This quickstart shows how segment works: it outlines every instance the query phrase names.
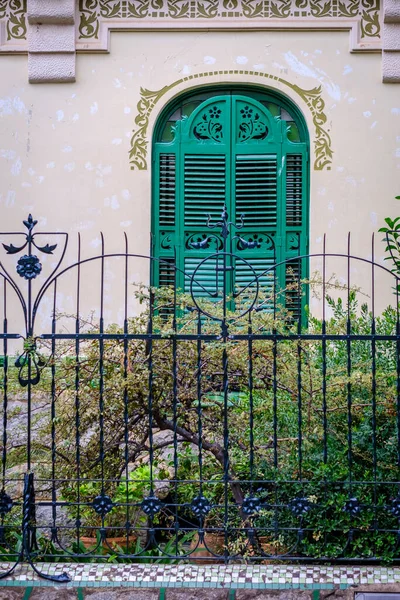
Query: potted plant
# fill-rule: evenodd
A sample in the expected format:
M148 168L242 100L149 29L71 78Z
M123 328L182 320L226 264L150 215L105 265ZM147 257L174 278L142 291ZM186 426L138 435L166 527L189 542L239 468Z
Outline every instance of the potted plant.
M81 522L80 531L87 535L80 535L80 540L86 548L95 548L101 545L103 550L109 551L117 546L125 550L140 540L147 525L147 518L141 509L141 502L148 492L150 477L150 469L148 465L142 465L131 471L128 482L119 482L113 492L108 496L112 498L112 507L103 517L95 509L94 504L99 495L98 482L85 482L80 485L80 499L79 508L76 504L71 507L74 517ZM101 532L105 528L105 539L102 539Z

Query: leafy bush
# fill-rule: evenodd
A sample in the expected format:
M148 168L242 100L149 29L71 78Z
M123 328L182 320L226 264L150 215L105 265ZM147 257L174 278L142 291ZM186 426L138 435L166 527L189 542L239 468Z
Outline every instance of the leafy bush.
M192 501L201 493L211 502L205 523L207 529L226 533L228 545L254 526L260 539L264 538L282 552L302 553L312 557L381 556L388 560L396 554L397 520L390 507L397 496L398 464L398 363L397 345L394 341L347 340L350 325L352 335L396 335L397 311L390 307L374 320L366 305L359 306L355 292L351 292L348 305L328 297L333 316L325 323L309 315L307 330L309 337L289 338L298 328L283 310L276 319L267 311L253 312L251 324L233 312L228 315L231 337L224 343L218 322L204 318L201 323L202 333L210 335L208 341L174 339L173 332L197 334L199 323L189 297L180 294L176 323L171 308L172 292L166 289L155 292L152 328L160 336L150 343L145 335L149 330L149 296L142 289L143 313L129 321L128 332L143 337L125 342L123 338L102 341L103 357L99 351L99 340L89 337L80 343L79 357L70 342L60 342L45 372L54 368L55 418L38 421L34 443L37 477L50 478L53 435L59 493L74 520L79 518L81 536L105 527L110 532L120 528L122 533L128 521L134 529L143 497L157 491L162 483L169 482L163 497L163 508L150 523L168 543L175 538L177 523L181 531L194 531L203 520L193 512ZM103 489L118 505L103 519L93 512L92 501ZM251 515L243 513L243 500L253 496L261 503ZM52 384L50 375L43 372L40 394L49 394ZM254 333L264 333L267 337L249 340L239 336L250 329ZM95 324L85 324L87 334L99 333ZM106 333L122 335L121 329L113 325ZM224 396L224 384L229 380L229 393ZM221 309L214 304L208 308L216 313ZM152 462L148 460L152 437Z

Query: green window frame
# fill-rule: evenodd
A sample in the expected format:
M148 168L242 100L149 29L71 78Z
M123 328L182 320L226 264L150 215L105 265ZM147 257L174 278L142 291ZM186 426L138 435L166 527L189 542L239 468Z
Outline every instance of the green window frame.
M286 98L264 90L224 86L181 96L165 108L157 123L153 145L152 256L161 261L153 261L151 284L156 287L174 284L174 273L176 264L176 286L184 291L189 291L189 278L204 258L222 247L217 236L206 249L198 245L211 232L206 228L207 214L216 222L225 204L231 221L240 223L241 213L245 215L240 236L247 241L257 241L258 247L243 248L233 231L229 243L229 249L252 265L260 280L260 285L268 291L274 285L282 303L297 316L308 300L303 296L299 304L297 281L308 276L308 261L297 258L308 253L309 208L309 141L307 127L299 109ZM194 291L199 297L215 286L215 265L209 260L197 270ZM245 286L251 276L243 261L232 259L231 288ZM267 271L275 264L280 266L273 271Z

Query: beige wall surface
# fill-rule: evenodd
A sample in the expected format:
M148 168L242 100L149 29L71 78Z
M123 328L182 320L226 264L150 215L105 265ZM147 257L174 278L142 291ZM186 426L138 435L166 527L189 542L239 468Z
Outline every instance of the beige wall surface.
M292 99L303 113L309 127L311 147L310 218L310 251L319 252L322 246L322 235L327 232L329 251L345 251L347 231L353 231L352 245L354 254L371 256L370 236L382 225L385 216L398 214L399 206L393 198L400 193L400 95L397 87L381 83L381 55L349 53L348 32L245 32L189 32L116 32L111 35L111 54L78 54L76 84L27 84L26 57L17 55L0 56L0 184L1 230L20 230L20 224L30 211L38 221L37 229L70 232L72 253L76 251L76 232L81 232L83 254L93 255L100 250L100 229L104 233L107 251L114 252L123 249L123 231L127 232L131 252L149 253L151 201L151 137L157 116L168 101L187 89L221 82L252 83L281 91ZM142 88L157 91L167 86L149 116L147 170L131 170L129 154ZM327 122L324 126L331 138L332 160L330 169L314 170L316 130L312 112L294 86L306 91L320 86ZM114 314L116 293L111 268L105 309ZM148 269L144 261L133 267L135 280L147 281ZM73 309L73 298L66 298L63 309ZM377 257L382 260L382 245L378 234ZM67 253L66 262L74 259Z

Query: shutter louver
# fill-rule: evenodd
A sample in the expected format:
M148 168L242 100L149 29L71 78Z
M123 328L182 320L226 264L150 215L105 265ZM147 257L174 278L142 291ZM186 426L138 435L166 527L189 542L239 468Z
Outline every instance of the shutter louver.
M274 296L275 274L273 267L275 262L273 253L270 257L266 256L258 258L254 257L248 259L258 278L259 286L259 292L258 303L262 304L264 310L273 311L274 307ZM241 296L251 299L256 288L256 284L254 274L251 269L249 269L247 265L241 261L236 261L235 274L235 294L243 290Z
M286 177L286 218L287 226L292 227L297 227L302 225L302 212L303 170L303 158L301 154L287 154Z
M184 222L186 227L197 227L204 228L207 214L210 214L212 218L218 219L220 215L226 200L226 159L224 155L202 155L186 154L184 162Z
M291 314L293 320L298 322L301 317L301 285L300 281L301 277L301 265L300 260L295 259L287 261L286 265L285 282L286 287L285 292L285 302L286 308Z
M275 155L238 155L236 158L236 172L235 183L236 205L236 220L239 221L241 213L245 215L245 226L250 227L276 227L277 217L277 161Z
M216 258L211 258L203 263L196 272L193 283L193 293L195 297L205 297L211 300L216 297L217 289L217 276L216 274L217 262ZM190 293L190 279L198 265L204 259L193 257L187 257L185 260L185 274L190 277L185 277L185 292ZM221 295L223 284L222 271L218 271L218 283L219 297Z
M159 161L159 221L161 227L173 227L175 224L175 208L176 186L176 159L175 154L160 154Z
M164 258L160 260L159 267L159 285L163 287L166 286L174 286L175 277L174 276L175 272L175 268L174 259Z

